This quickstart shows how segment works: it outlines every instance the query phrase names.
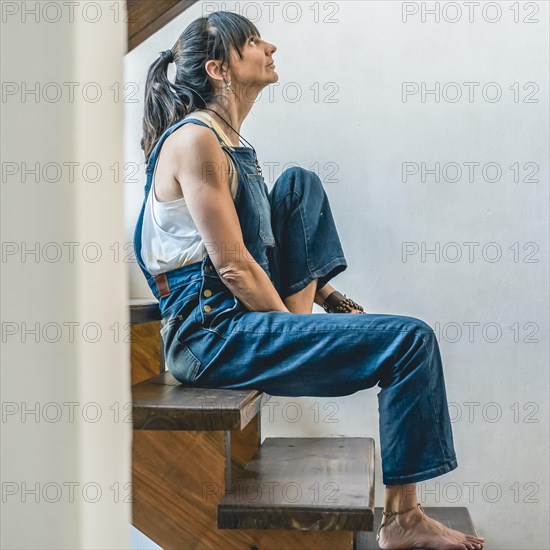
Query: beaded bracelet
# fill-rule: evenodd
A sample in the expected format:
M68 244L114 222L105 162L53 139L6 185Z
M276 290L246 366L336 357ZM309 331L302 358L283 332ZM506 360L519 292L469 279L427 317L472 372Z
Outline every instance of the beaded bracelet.
M360 311L361 313L365 313L364 308L352 299L347 297L339 292L335 291L330 294L322 305L323 309L328 313L348 313L355 309Z

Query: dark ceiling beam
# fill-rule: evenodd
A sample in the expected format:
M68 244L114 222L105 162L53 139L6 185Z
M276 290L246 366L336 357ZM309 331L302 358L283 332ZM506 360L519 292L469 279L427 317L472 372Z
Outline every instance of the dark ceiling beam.
M143 42L153 34L163 27L178 15L194 4L198 0L127 0L128 40L128 52Z

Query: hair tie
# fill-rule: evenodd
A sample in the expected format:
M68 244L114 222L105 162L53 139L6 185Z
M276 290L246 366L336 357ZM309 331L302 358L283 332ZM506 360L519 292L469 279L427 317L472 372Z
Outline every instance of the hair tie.
M160 53L161 59L166 60L170 63L174 61L173 53L171 49L168 49L168 50L161 52Z

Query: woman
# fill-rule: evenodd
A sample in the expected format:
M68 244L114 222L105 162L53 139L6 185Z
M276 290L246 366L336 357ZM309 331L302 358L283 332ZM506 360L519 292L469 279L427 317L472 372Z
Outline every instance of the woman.
M172 49L162 53L149 70L146 87L143 147L148 163L144 202L138 219L134 243L137 260L162 310L161 330L168 370L182 383L204 387L251 388L278 396L344 396L378 384L381 448L386 496L384 519L378 531L380 548L483 548L482 539L456 532L427 517L416 499L416 484L457 468L438 344L431 328L419 319L398 315L364 314L360 305L338 293L327 283L347 267L328 200L318 176L298 166L284 171L268 193L253 146L239 146L240 128L262 88L279 80L272 59L277 47L263 40L255 26L245 18L229 12L216 12L190 23ZM167 66L173 61L176 66L175 84L167 79ZM323 304L329 315L312 314L312 303Z

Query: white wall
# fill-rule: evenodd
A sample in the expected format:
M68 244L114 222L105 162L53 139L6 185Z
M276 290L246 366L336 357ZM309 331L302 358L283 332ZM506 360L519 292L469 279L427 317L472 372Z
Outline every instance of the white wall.
M279 46L275 56L280 85L266 89L243 126L243 135L255 146L265 174L269 174L269 163L278 163L267 185L271 186L287 162L316 169L325 183L350 267L333 282L336 287L366 306L369 312L412 315L428 322L439 334L459 468L453 472L418 485L418 498L427 505L468 506L479 531L494 549L548 549L548 233L548 2L519 2L515 15L511 1L475 4L470 23L467 3L457 2L463 17L451 24L458 13L441 1L440 23L420 10L435 7L435 2L347 1L322 3L300 2L301 16L292 3L280 2L270 14L268 2L199 2L125 57L126 81L135 82L142 92L147 68L160 51L172 46L187 24L207 10L223 9L237 11L254 20L265 38ZM364 435L378 438L377 388L344 398L318 399L272 398L263 418L264 436ZM140 148L142 103L126 104L126 161L142 163ZM402 180L404 162L432 167L457 162L464 172L456 183L413 174ZM402 98L402 82L440 84L459 83L465 98L453 103L455 88L448 85L437 103L429 94L423 103L419 94ZM129 242L142 198L143 169L138 183L127 183L126 234ZM130 266L130 280L133 297L151 296L136 264ZM535 88L522 88L532 81L538 84L537 103L523 102ZM377 505L382 505L383 493L379 455ZM496 87L482 88L491 81L501 87L502 99L491 103ZM478 82L470 102L466 82ZM472 182L465 163L477 163ZM514 181L513 163L520 163L519 182ZM440 256L420 253L439 245ZM508 88L519 82L519 98ZM293 102L296 91L301 91L302 98ZM455 178L450 164L447 179ZM503 170L497 182L494 170Z
M114 261L110 247L124 241L122 185L114 183L110 166L123 160L123 103L113 101L110 87L122 81L122 61L126 48L126 24L114 22L112 9L81 11L82 4L72 3L72 13L65 2L50 3L47 12L39 2L2 2L2 194L2 249L2 461L2 548L19 549L127 548L129 544L131 424L126 421L130 398L129 347L127 339L128 293L126 264ZM24 174L24 164L37 172Z

